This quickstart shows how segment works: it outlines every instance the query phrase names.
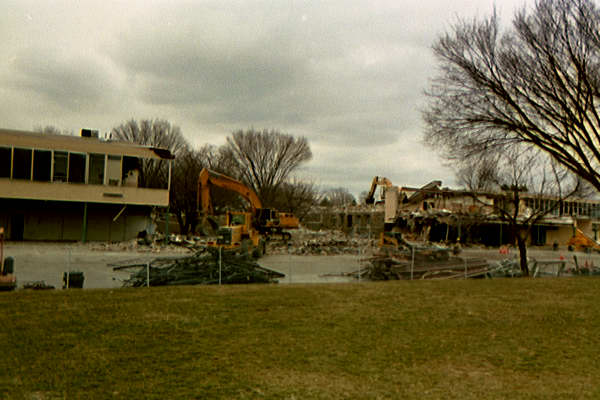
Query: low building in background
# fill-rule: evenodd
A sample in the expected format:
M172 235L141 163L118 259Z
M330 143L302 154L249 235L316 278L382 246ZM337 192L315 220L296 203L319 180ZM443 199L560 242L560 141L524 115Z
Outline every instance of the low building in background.
M368 233L375 237L383 231L398 231L415 240L425 240L435 242L459 242L498 246L513 243L507 224L497 212L499 202L502 198L501 193L457 190L442 187L441 181L434 181L420 188L389 186L382 187L379 201L364 205L333 208L319 207L312 210L303 223L309 229L336 229L351 233L364 235ZM583 235L596 243L599 239L600 221L600 201L596 200L570 198L566 200L560 200L531 193L520 193L519 213L524 217L538 210L548 211L532 228L530 239L531 245L568 245L575 235Z
M151 213L154 208L168 206L172 154L167 150L98 139L97 131L81 130L81 137L73 136L44 134L0 129L0 226L4 226L8 240L97 241L120 241L135 238L140 231L152 229ZM140 180L141 165L147 160L163 164L166 172L164 181L154 187L141 187Z

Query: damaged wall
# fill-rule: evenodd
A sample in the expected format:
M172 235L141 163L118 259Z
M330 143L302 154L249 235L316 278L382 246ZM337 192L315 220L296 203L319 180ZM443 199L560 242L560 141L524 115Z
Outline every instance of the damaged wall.
M303 220L303 226L312 230L340 230L348 233L364 235L370 234L374 236L378 235L383 231L384 223L384 213L381 207L371 206L350 206L348 207L316 207L311 210Z
M385 188L385 209L397 209L393 217L396 226L403 232L421 240L473 243L478 243L493 246L513 243L507 223L503 222L495 212L495 206L500 197L495 193L454 190L441 187L441 181L433 181L420 188L398 187L394 186ZM518 212L524 216L531 215L532 210L548 210L548 214L532 228L530 239L531 245L550 245L555 242L564 246L573 236L577 227L588 237L598 240L600 225L600 202L582 199L572 199L558 203L556 199L546 198L533 194L523 193ZM391 189L399 193L398 199L388 195Z

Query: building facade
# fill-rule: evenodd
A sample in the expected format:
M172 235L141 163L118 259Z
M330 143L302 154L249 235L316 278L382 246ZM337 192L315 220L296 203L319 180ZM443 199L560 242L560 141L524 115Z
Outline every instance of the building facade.
M55 135L0 129L0 225L5 228L6 236L9 240L106 241L120 241L136 237L140 231L151 229L150 213L156 207L167 207L169 203L170 169L173 157L168 150L99 139L96 132L82 129L82 136ZM142 187L140 180L141 165L149 161L163 164L167 173L164 182L156 187Z

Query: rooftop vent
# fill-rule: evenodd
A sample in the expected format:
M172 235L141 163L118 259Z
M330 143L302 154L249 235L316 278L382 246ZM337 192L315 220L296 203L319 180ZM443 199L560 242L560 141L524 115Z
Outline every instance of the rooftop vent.
M81 137L94 138L98 138L99 136L98 130L85 129L81 129Z

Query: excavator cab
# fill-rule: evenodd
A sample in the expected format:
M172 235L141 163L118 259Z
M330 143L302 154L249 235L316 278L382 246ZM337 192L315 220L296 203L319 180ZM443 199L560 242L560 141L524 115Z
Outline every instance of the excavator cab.
M274 210L266 208L262 208L257 210L257 218L259 226L267 226L278 225L279 223L277 212Z
M241 245L242 239L242 226L228 226L220 227L217 231L217 245L219 245L227 248L231 247L232 248Z

